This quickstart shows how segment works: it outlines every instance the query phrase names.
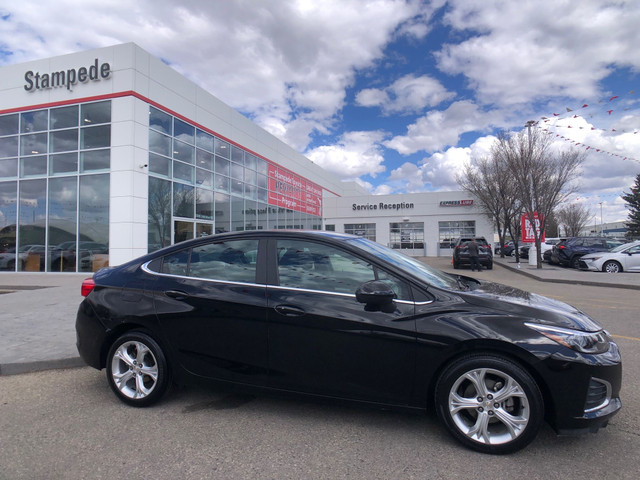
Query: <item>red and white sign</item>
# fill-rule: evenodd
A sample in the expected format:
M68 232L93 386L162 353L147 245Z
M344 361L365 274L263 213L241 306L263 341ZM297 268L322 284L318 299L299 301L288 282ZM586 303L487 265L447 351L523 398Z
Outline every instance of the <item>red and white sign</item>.
M306 213L316 216L322 216L322 187L288 171L268 163L268 204Z
M534 222L531 222L527 214L522 215L521 222L522 242L530 243L535 241L534 227L540 236L541 243L545 241L545 235L544 231L541 232L542 221L544 217L536 212L534 212L533 217Z

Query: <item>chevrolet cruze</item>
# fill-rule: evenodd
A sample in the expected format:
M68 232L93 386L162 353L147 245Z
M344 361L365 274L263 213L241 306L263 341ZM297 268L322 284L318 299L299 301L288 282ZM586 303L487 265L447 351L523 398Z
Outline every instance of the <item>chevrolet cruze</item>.
M255 390L288 393L436 412L450 433L463 444L478 451L497 454L515 452L531 442L545 419L560 434L599 430L620 408L621 360L617 345L596 321L567 304L498 284L447 274L364 238L328 232L255 231L216 235L180 243L116 267L104 268L82 284L84 299L77 314L77 350L89 366L106 370L107 381L116 396L129 405L148 406L161 399L171 384L208 380Z

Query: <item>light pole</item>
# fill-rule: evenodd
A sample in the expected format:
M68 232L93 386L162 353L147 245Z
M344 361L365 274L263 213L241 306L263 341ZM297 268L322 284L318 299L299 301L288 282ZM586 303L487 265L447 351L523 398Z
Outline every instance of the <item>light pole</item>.
M603 236L603 202L599 202L600 207L601 211L601 228L600 235Z

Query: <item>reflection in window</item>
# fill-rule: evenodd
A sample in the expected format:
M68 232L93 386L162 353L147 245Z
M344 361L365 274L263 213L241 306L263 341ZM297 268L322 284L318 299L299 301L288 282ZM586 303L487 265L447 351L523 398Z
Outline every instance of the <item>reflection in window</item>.
M111 122L111 101L105 101L101 102L81 104L81 126L93 125Z
M240 231L244 230L244 199L237 197L231 197L232 217L232 231Z
M0 158L14 157L18 155L18 136L13 136L15 137L10 137L0 138Z
M168 135L172 135L172 117L168 114L154 107L150 106L149 113L149 125L151 129L157 130Z
M171 177L172 173L171 165L172 163L170 159L156 154L150 153L149 156L149 172L155 174L160 175L166 177Z
M174 215L179 217L194 218L194 195L195 191L194 187L177 183L173 183L173 211Z
M88 149L109 147L111 142L110 135L110 125L105 125L103 126L99 126L86 128L82 128L80 138L82 149Z
M193 222L188 222L177 220L174 223L174 243L178 243L184 241L189 240L194 238L194 227Z
M36 180L24 180L20 182L19 213L19 220L18 237L19 241L18 248L28 245L45 245L46 197L47 186L46 179L38 179ZM18 270L31 271L44 271L44 263L42 264L33 261L18 265Z
M148 210L148 250L151 252L167 246L171 244L171 182L157 178L149 177Z
M49 150L51 153L78 150L78 129L70 129L68 130L63 130L51 132L49 136L50 147Z
M424 222L405 222L401 223L390 223L390 236L391 248L398 249L417 249L424 250Z
M196 133L196 143L197 147L205 150L209 152L214 152L214 137L211 135L197 128Z
M174 162L173 167L173 174L174 178L187 182L190 184L194 184L194 167L185 164L180 162Z
M0 136L10 135L14 135L19 133L18 127L19 123L19 114L10 114L8 115L0 115Z
M21 114L21 133L29 133L34 132L43 131L47 130L48 122L48 110L39 110L37 111L26 112Z
M357 288L365 282L376 279L372 265L359 258L330 246L304 241L282 239L277 241L279 285L283 286L323 291L354 294Z
M174 130L173 134L174 138L178 139L183 142L190 143L188 144L194 145L195 127L194 127L183 121L176 118L174 118Z
M226 194L214 192L215 208L215 229L216 233L222 233L231 231L230 202L230 197Z
M344 224L344 233L351 234L359 236L375 241L376 239L376 223L368 223L364 224Z
M73 152L71 153L66 153L54 155L50 155L50 171L51 175L59 174L72 173L77 172L78 168L78 152Z
M20 138L20 154L23 155L47 154L47 133L37 133L39 134L21 135Z
M44 156L26 157L21 159L20 164L20 177L37 176L43 176L47 174L47 157L43 155Z
M79 126L79 120L78 116L79 108L77 105L64 107L56 108L50 110L50 128L51 130L75 127Z
M110 167L110 149L104 149L102 150L96 150L80 152L80 172L86 172L101 170L108 170Z
M110 179L109 173L99 175L88 175L80 177L79 207L79 228L78 271L92 272L109 265L109 203Z
M196 191L196 218L201 219L213 219L213 193L211 190L198 188Z
M49 181L49 197L48 206L49 212L48 227L48 240L51 247L48 262L48 270L53 272L76 271L76 242L77 210L77 178L75 177L54 178Z
M17 195L17 181L12 181L8 182L0 182L0 253L15 252L16 244L16 235L17 207L16 201ZM0 264L0 269L5 270L15 270L15 261L13 264L9 261L5 263Z
M174 139L173 144L173 158L190 164L194 164L195 152L195 148L191 145L185 143Z
M256 283L256 271L258 244L258 240L238 240L206 244L192 249L190 266L188 276L193 277L233 282Z

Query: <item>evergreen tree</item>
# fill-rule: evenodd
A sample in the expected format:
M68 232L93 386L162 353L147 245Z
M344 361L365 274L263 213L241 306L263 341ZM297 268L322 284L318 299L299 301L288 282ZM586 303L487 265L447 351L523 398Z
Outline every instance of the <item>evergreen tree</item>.
M629 221L625 223L628 229L626 236L630 239L636 239L640 238L640 173L636 177L635 185L632 186L630 193L623 193L622 198L627 204L627 207L629 211L628 217Z

